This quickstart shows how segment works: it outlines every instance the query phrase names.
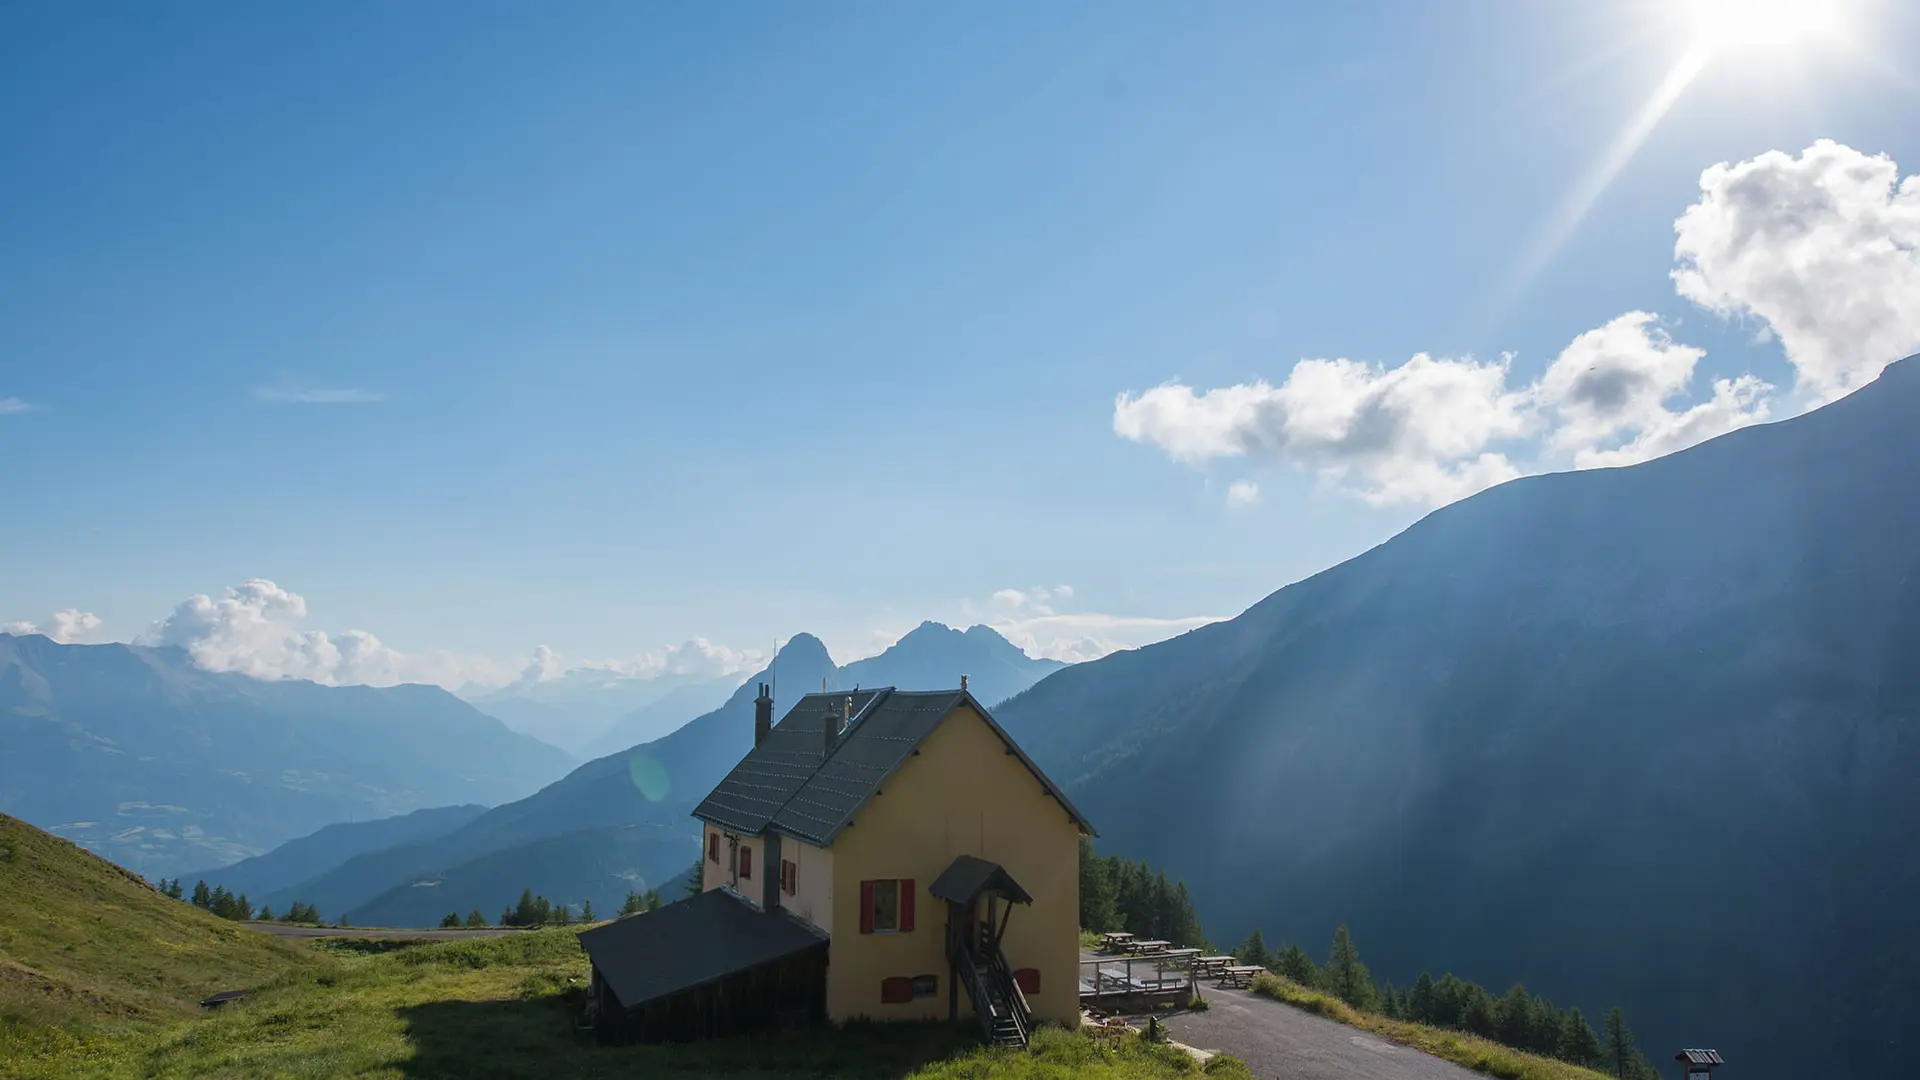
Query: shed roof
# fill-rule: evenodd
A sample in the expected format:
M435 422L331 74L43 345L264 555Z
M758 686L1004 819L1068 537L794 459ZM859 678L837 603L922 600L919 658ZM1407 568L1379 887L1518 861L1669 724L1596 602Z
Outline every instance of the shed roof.
M1713 1049L1683 1049L1675 1055L1675 1059L1690 1065L1705 1065L1716 1066L1724 1064L1722 1057Z
M643 914L625 916L577 935L594 966L625 1008L632 1008L827 944L824 934L784 911L764 912L728 888L716 888Z
M878 690L808 694L787 713L762 745L749 753L695 810L693 816L746 834L772 829L822 847L827 846L891 776L952 711L963 704L971 707L1082 830L1092 835L1091 825L968 691L901 691L889 687ZM828 749L820 728L823 716L850 714L853 720Z
M993 892L1019 903L1032 904L1032 898L999 864L968 855L960 855L954 860L928 888L933 896L969 906L983 893Z

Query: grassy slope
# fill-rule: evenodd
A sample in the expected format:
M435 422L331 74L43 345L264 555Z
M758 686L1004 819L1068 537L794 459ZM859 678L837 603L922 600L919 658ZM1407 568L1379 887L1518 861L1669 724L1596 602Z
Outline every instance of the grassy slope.
M1376 1033L1434 1056L1506 1080L1611 1080L1604 1074L1549 1058L1526 1053L1471 1034L1395 1020L1356 1010L1339 999L1272 974L1257 975L1253 991L1333 1020Z
M322 964L297 970L239 1004L193 1019L157 1026L140 1038L86 1045L58 1059L29 1064L22 1077L240 1078L244 1077L499 1078L522 1077L751 1076L758 1080L834 1076L879 1080L989 1078L1093 1077L1097 1080L1147 1080L1200 1075L1201 1069L1182 1053L1127 1037L1109 1044L1059 1031L1043 1032L1030 1053L981 1049L967 1033L944 1025L874 1024L833 1031L798 1031L680 1046L601 1047L573 1030L588 970L573 930L551 929L492 939L411 944L342 942L321 946ZM1252 1080L1242 1065L1218 1058L1204 1072L1215 1080Z
M573 1030L589 969L573 929L555 928L490 939L405 943L389 941L282 942L161 896L138 878L70 844L0 814L0 1079L329 1077L334 1078L518 1077L745 1076L766 1080L832 1075L875 1080L1023 1080L1072 1076L1108 1080L1165 1080L1203 1072L1185 1053L1130 1037L1104 1042L1055 1030L1042 1031L1030 1052L983 1049L965 1031L941 1024L879 1024L771 1034L692 1045L603 1048ZM206 994L235 987L253 990L246 1000L209 1013L196 1006ZM1214 1080L1252 1080L1239 1062L1218 1057L1203 1071Z
M160 1022L196 1013L199 999L219 990L249 987L317 959L312 952L267 937L162 896L140 878L72 844L0 814L0 1051L23 1052L24 1045L85 1035L108 1036L130 1024Z

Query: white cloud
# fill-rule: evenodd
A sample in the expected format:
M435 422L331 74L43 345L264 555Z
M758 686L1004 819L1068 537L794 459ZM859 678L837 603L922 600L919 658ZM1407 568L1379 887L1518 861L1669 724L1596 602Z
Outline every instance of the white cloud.
M263 679L297 678L328 684L392 685L403 682L424 682L452 686L467 682L505 681L504 675L491 660L455 656L448 652L404 653L384 645L373 634L353 628L337 634L298 625L308 615L305 598L262 578L227 588L219 599L202 594L187 598L141 636L141 644L182 647L198 666L208 670L240 673Z
M1259 485L1252 480L1241 479L1231 483L1227 491L1226 500L1229 505L1238 506L1245 506L1252 505L1258 501L1259 495Z
M330 388L312 387L296 382L283 382L278 384L261 386L254 388L254 396L259 400L277 403L304 404L350 404L377 403L385 400L385 394L358 388Z
M35 406L17 397L0 397L0 415L18 414L32 410Z
M97 615L70 608L56 612L43 623L21 620L0 625L0 630L17 635L43 635L58 643L67 644L86 643L92 641L103 623Z
M1718 163L1702 172L1700 199L1677 219L1674 282L1680 295L1718 314L1763 319L1796 369L1800 388L1813 403L1834 399L1873 379L1888 363L1920 350L1920 177L1900 178L1897 163L1883 155L1871 156L1830 140L1820 140L1796 156L1775 150L1735 164Z
M1437 359L1424 353L1391 370L1346 359L1307 359L1297 363L1278 387L1261 380L1197 393L1175 381L1137 395L1122 392L1115 400L1114 430L1123 437L1160 446L1177 461L1198 465L1216 458L1245 456L1262 463L1281 462L1315 468L1330 479L1348 481L1360 497L1376 504L1451 501L1519 474L1494 444L1526 435L1532 426L1527 394L1507 389L1508 361L1480 362L1470 359Z
M649 678L665 675L704 676L720 676L751 671L765 664L769 657L764 651L736 649L713 642L703 637L695 637L681 644L641 653L626 660L590 661L583 666L609 669L630 677Z
M965 598L960 603L961 622L980 622L995 630L1031 656L1078 662L1094 659L1119 650L1150 644L1220 619L1215 616L1161 618L1056 610L1075 596L1071 585L1000 589L994 593L984 608Z
M1552 418L1547 447L1571 455L1576 468L1631 464L1671 452L1770 417L1770 385L1751 375L1715 381L1711 400L1676 412L1666 404L1686 391L1703 350L1675 343L1648 312L1632 311L1575 338L1553 361L1533 389L1538 406Z

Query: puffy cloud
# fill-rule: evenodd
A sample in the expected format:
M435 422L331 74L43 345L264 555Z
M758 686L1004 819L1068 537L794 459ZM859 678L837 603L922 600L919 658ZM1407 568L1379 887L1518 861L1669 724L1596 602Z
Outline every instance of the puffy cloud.
M0 630L17 635L41 634L58 643L67 644L84 643L92 640L103 623L97 615L70 608L56 612L43 623L21 620L0 625Z
M991 597L991 609L1005 616L1045 616L1054 614L1054 603L1073 599L1073 588L1068 585L1051 586L1035 586L1025 589L1006 588L996 591ZM973 614L970 604L965 604L970 618Z
M1702 172L1699 198L1676 222L1674 283L1680 295L1718 314L1763 319L1795 368L1800 387L1814 403L1834 399L1872 380L1889 362L1920 350L1920 177L1900 178L1896 162L1883 155L1871 156L1830 140L1820 140L1796 156L1775 150L1735 164L1719 163Z
M1244 456L1259 462L1283 462L1316 468L1333 480L1357 481L1356 493L1372 503L1448 502L1520 474L1494 444L1526 435L1533 425L1527 393L1508 390L1508 361L1480 362L1470 359L1438 359L1423 353L1392 369L1345 359L1309 359L1298 362L1278 387L1262 380L1199 392L1175 381L1136 395L1124 392L1116 397L1113 427L1122 437L1159 446L1177 461L1198 465L1216 458Z
M459 657L443 651L407 654L388 647L367 631L351 629L335 635L297 625L308 615L305 598L265 579L255 579L227 588L219 599L202 594L189 597L140 637L143 644L184 648L197 666L208 670L240 673L263 679L300 678L328 684L391 685L402 682L424 682L455 686L467 681L505 681L496 665L485 659Z
M0 398L0 415L5 415L21 413L32 410L33 405L17 397L9 396Z
M1227 491L1226 500L1229 505L1240 506L1252 505L1258 501L1259 495L1259 487L1257 483L1251 480L1241 479L1231 483Z
M698 676L721 676L754 670L768 660L766 652L755 650L739 650L713 642L703 637L695 637L681 644L639 654L629 660L591 662L585 666L607 668L631 677L650 678L665 675Z
M1536 402L1553 417L1547 443L1552 449L1571 454L1577 468L1630 464L1665 454L1769 417L1771 386L1751 375L1715 381L1712 400L1675 412L1667 403L1687 390L1703 350L1675 343L1648 312L1632 311L1575 338L1554 360L1533 389Z

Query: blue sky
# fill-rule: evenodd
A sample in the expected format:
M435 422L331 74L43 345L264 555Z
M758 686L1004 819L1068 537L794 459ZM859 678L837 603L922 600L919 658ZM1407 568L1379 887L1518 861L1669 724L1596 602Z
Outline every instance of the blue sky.
M1001 622L1022 642L1068 654L1143 641L1221 615L1381 541L1447 498L1504 475L1651 453L1685 440L1657 420L1597 421L1549 368L1580 334L1610 362L1684 383L1663 418L1714 398L1713 379L1753 375L1771 394L1730 386L1727 415L1779 418L1837 394L1920 340L1901 244L1918 205L1874 178L1813 237L1824 293L1799 311L1780 299L1802 247L1750 251L1764 212L1699 218L1695 298L1676 291L1676 219L1703 197L1702 170L1745 161L1724 192L1791 192L1884 154L1899 177L1920 169L1915 18L1858 0L1846 30L1866 46L1726 47L1699 69L1557 246L1554 222L1695 40L1688 24L1649 0L1580 4L1487 3L859 5L9 5L0 16L0 453L0 621L94 613L93 639L130 639L173 611L183 641L219 623L233 648L282 648L282 630L368 631L411 678L518 668L538 644L572 660L639 657L697 636L725 657L807 629L849 659L928 619ZM1411 435L1385 449L1309 428L1319 393L1393 403ZM1379 382L1423 352L1446 364L1389 385ZM1875 311L1870 329L1841 334L1827 312Z

